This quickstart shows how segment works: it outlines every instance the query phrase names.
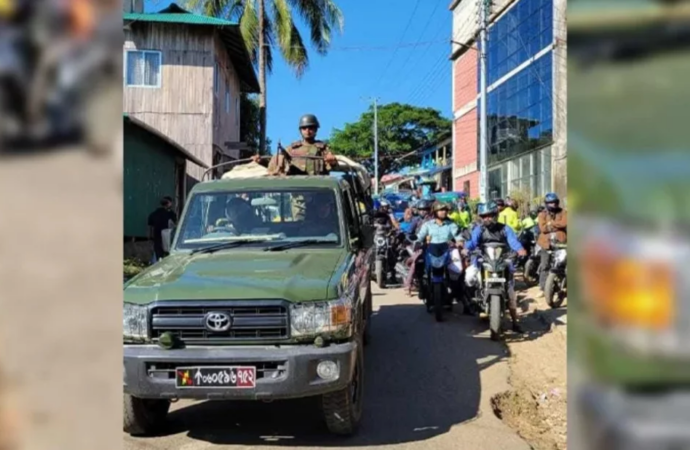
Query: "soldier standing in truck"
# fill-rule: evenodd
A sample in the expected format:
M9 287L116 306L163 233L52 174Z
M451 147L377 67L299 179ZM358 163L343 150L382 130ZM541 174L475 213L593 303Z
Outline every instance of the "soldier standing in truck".
M317 140L316 136L320 125L316 116L312 114L305 114L300 118L299 129L302 139L291 144L284 150L279 149L270 161L268 167L270 173L276 175L280 174L293 175L327 175L331 169L337 162L335 156L330 150L325 142ZM296 195L292 196L292 214L293 220L304 220L305 202L303 196ZM317 159L303 158L304 156L323 157L323 159ZM258 162L258 156L254 160Z

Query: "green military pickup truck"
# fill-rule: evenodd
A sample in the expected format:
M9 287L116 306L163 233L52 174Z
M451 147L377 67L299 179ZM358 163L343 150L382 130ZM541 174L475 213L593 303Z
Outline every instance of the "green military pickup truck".
M355 432L361 419L364 372L363 346L367 341L373 302L370 281L373 235L369 220L371 200L356 182L345 176L303 176L224 179L200 183L192 189L175 234L170 255L129 281L124 288L123 342L124 350L124 430L132 435L154 433L164 422L171 402L180 399L213 400L270 400L320 396L325 422L331 433L347 435Z

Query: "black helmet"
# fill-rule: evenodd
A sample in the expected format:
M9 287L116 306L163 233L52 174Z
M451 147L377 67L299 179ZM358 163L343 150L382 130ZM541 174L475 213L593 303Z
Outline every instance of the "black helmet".
M430 210L432 205L430 201L426 200L420 200L417 205L417 209L422 210Z
M299 128L307 127L312 126L318 128L320 127L318 120L315 115L311 114L304 114L300 119L299 124Z

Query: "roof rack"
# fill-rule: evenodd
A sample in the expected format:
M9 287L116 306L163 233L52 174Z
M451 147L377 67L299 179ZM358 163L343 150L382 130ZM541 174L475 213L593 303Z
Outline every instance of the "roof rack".
M361 196L366 199L371 196L371 183L369 174L364 167L344 156L340 155L336 155L337 163L332 171L345 173L347 177L351 177L360 181L355 183L347 180L354 190L356 194ZM214 171L216 168L245 163L253 162L255 158L251 157L238 160L229 161L212 166L203 173L202 181L206 181L206 176ZM289 155L290 159L324 160L323 156L299 155ZM269 160L275 155L264 155L259 157L259 160Z
M254 156L249 158L240 159L238 160L228 161L214 165L210 167L203 173L202 177L202 181L206 181L206 176L211 173L216 169L222 167L244 163L248 163L254 161ZM264 155L259 157L260 160L265 160L273 157L268 155Z

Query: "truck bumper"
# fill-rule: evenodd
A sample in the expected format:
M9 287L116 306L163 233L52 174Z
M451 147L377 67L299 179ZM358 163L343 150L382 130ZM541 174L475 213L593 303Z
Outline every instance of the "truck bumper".
M651 395L633 394L603 386L590 385L582 389L579 400L581 410L579 414L584 426L581 432L589 442L585 448L593 450L621 450L686 448L690 447L690 429L687 425L687 418L690 414L690 394L681 391Z
M265 400L299 398L320 395L345 388L351 380L358 350L356 341L319 348L313 346L259 347L195 347L182 349L166 350L154 345L124 345L124 362L123 385L124 393L140 398L166 399L231 400ZM221 389L215 388L177 389L175 379L175 367L214 366L236 366L256 366L256 387L252 389ZM333 361L339 366L339 376L334 380L324 380L317 375L316 366L322 361Z

